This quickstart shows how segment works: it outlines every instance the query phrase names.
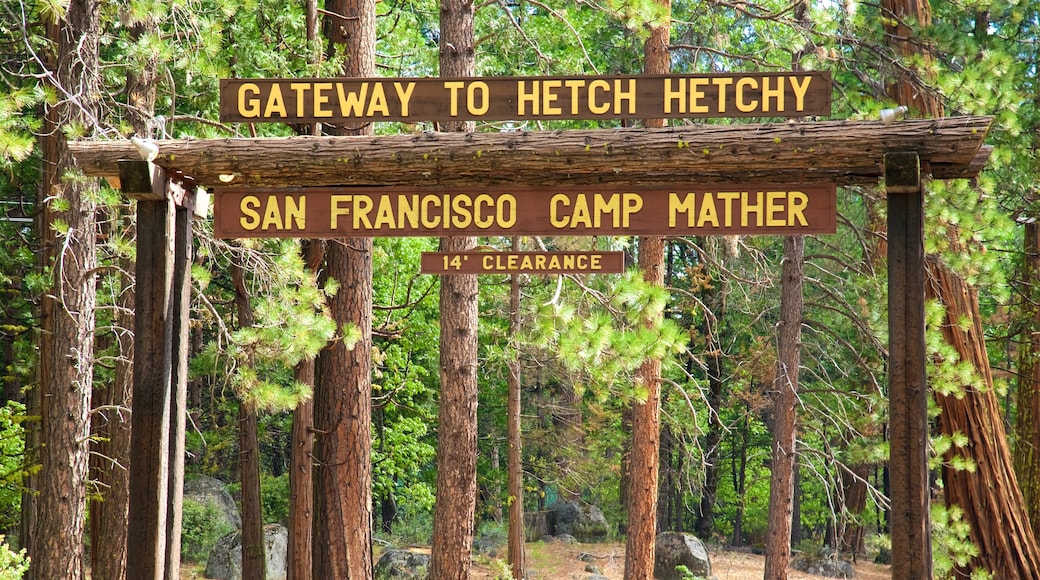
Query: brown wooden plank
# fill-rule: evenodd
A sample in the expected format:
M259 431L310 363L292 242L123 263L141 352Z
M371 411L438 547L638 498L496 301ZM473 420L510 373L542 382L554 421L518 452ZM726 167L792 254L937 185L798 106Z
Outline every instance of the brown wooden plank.
M458 274L511 274L515 273L538 274L558 274L623 273L625 268L623 252L559 252L480 251L476 252L424 252L421 256L421 273L445 275Z
M893 578L931 578L931 554L929 517L928 426L928 390L926 369L925 318L924 208L920 177L915 173L921 164L914 153L901 153L886 156L886 182L888 186L889 356L890 501Z
M225 238L274 237L387 237L457 235L667 235L833 233L836 226L836 187L832 184L693 184L668 188L625 188L600 186L540 188L520 187L432 189L416 188L329 187L272 189L254 188L224 188L215 190L214 235Z
M361 121L400 121L412 123L426 121L502 120L506 121L639 118L782 117L830 116L831 112L831 76L829 71L811 72L728 73L722 74L577 76L547 77L225 79L220 80L220 119L226 122L341 123Z
M158 141L159 153L154 163L170 169L178 169L207 188L228 185L280 186L367 185L451 186L503 184L673 183L741 181L787 182L834 181L840 184L876 184L882 175L883 155L891 151L916 151L924 165L942 169L942 176L973 177L968 168L979 167L978 155L993 118L976 116L924 120L905 120L886 127L879 121L826 121L803 123L723 125L502 133L424 133L384 136L179 140ZM68 143L82 171L89 176L117 176L117 161L139 157L129 140Z

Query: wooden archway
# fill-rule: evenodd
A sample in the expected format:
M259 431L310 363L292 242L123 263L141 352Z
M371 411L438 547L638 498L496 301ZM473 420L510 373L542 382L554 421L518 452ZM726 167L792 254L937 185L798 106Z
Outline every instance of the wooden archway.
M173 262L173 241L190 243L190 229L183 225L184 213L191 205L195 186L246 185L268 187L301 187L322 185L431 186L594 184L686 184L704 182L832 182L842 185L877 185L882 178L889 194L889 383L891 440L893 575L900 578L919 577L929 559L927 443L928 434L924 312L923 179L974 179L984 166L992 149L983 145L993 118L971 116L883 123L879 121L835 121L500 133L421 133L385 136L172 140L157 141L158 153L150 164L129 141L69 142L82 173L119 182L126 195L139 199L138 284L144 275L150 290L138 289L137 319L138 344L134 383L134 436L141 443L132 449L131 518L137 531L130 557L162 568L166 491L178 494L177 484L165 484L170 441L170 419L180 413L169 401L183 401L183 383L170 385L171 369L185 368L186 351L169 338L176 320L186 320L187 301L171 302L168 297L184 293L188 265L179 249L180 262Z

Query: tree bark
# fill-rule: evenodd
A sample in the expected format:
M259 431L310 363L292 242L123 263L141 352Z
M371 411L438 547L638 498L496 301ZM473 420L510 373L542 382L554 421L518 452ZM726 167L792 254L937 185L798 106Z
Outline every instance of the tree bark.
M349 345L343 339L335 340L317 359L314 404L315 430L319 435L315 444L315 496L313 541L313 578L348 578L362 580L372 578L372 473L371 458L372 238L330 241L326 249L326 277L340 282L340 290L329 300L329 307L338 327L358 338ZM374 0L337 0L326 4L325 32L331 55L339 47L343 52L343 74L347 77L375 77L375 51L376 29ZM371 135L373 127L369 125L332 128L340 134ZM314 143L318 137L302 137Z
M287 580L304 580L309 579L312 571L312 539L314 496L313 484L314 420L314 407L312 398L301 403L294 409L291 439L292 444L290 462L290 506L287 554ZM324 255L324 246L320 241L311 240L304 243L302 249L306 266L311 272L318 272ZM314 387L315 383L315 359L306 359L297 364L294 370L294 378L297 382Z
M784 241L784 253L781 284L781 319L777 329L778 367L774 406L774 428L768 523L769 537L767 545L764 578L768 580L786 579L790 558L794 487L794 470L797 459L796 439L800 357L801 346L800 342L803 307L802 291L804 275L804 236L785 236Z
M263 520L260 492L260 477L258 420L256 406L250 401L248 393L240 393L238 414L239 468L241 491L241 528L242 580L264 580L266 572ZM248 288L246 284L244 268L238 264L232 264L231 272L235 293L238 328L252 328L255 321ZM247 364L252 365L251 359Z
M67 225L67 231L57 249L53 266L54 291L43 299L51 304L51 349L40 363L50 369L50 384L42 410L38 511L35 531L30 543L30 579L79 578L84 574L83 539L86 512L90 424L89 420L90 398L93 384L96 289L96 185L87 181L63 180L55 183L49 194L67 201L67 209L53 214ZM93 0L73 0L56 28L57 60L54 78L61 89L74 93L75 99L62 99L49 111L56 124L74 123L93 128L98 113L97 96L100 83L98 72L99 4ZM75 168L75 162L66 145L54 142L55 177Z
M1023 303L1020 314L1023 326L1019 343L1015 434L1014 465L1034 534L1040 534L1040 360L1040 258L1040 224L1031 221L1024 226L1023 262L1019 279Z
M624 580L650 580L654 576L660 445L660 403L661 359L648 359L642 363L637 374L636 381L646 392L646 400L634 401L632 407L632 437L628 497L628 521ZM664 74L670 70L669 40L670 20L670 0L658 0L667 12L665 18L652 27L644 46L644 74ZM655 286L664 286L664 238L657 236L642 236L639 240L639 266L645 280ZM664 127L665 119L648 119L643 122L646 127ZM661 324L660 319L645 321L649 325Z
M823 121L811 123L708 125L672 127L464 134L437 133L360 137L295 137L252 139L168 140L158 142L160 150L155 162L163 167L179 169L205 186L227 186L219 176L233 174L235 186L402 185L445 186L508 184L602 184L718 182L778 182L835 181L839 184L876 184L882 173L882 162L885 151L917 151L936 179L975 177L985 163L991 148L981 147L993 118L967 116L948 119L906 120L888 127L877 121ZM138 155L132 145L123 141L69 142L82 168L90 176L118 176L117 160Z
M478 281L476 275L454 275L442 277L440 292L441 317L440 328L441 351L440 356L441 395L439 405L436 496L430 575L434 578L449 580L468 579L471 566L471 550L475 525L477 430ZM474 4L466 0L441 0L440 75L448 77L474 76ZM442 251L469 251L476 246L476 237L449 237L441 240ZM471 138L475 123L446 123L445 131L465 133Z
M513 578L517 580L521 580L526 577L524 509L523 495L521 398L521 386L519 348L510 360L509 369L507 415L507 429L508 451L507 461L508 513L508 559ZM520 323L521 291L519 275L513 274L510 278L510 297L509 312L510 336L516 336L519 331ZM512 251L520 251L519 237L514 237L512 241Z
M963 396L934 395L941 409L939 423L942 434L961 433L969 438L968 446L948 450L942 471L946 504L960 506L971 529L971 539L981 552L968 565L968 570L986 569L997 578L1040 578L1040 554L1013 468L1002 416L994 388L979 315L977 291L936 258L928 258L927 297L940 301L946 311L941 331L945 341L955 349L960 360L971 364L978 374L979 385L963 385ZM949 459L959 454L976 464L974 472L951 468ZM971 323L965 329L964 321Z

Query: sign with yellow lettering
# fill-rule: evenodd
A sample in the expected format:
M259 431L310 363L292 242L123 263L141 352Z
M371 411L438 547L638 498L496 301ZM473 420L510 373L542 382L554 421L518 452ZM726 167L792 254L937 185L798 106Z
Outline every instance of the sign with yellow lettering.
M830 72L779 72L765 73L543 77L383 78L224 79L220 81L220 120L228 122L340 123L350 121L365 121L536 120L642 118L777 117L826 116L831 114L831 81Z
M571 251L551 252L534 252L492 251L490 252L424 252L421 256L421 273L446 275L451 274L516 274L521 273L540 274L591 273L624 273L624 252L575 252Z
M695 184L684 187L572 186L546 187L498 186L443 189L386 187L238 188L215 189L214 235L221 238L291 237L327 238L358 237L536 235L546 236L796 234L834 233L836 226L836 186L832 184Z

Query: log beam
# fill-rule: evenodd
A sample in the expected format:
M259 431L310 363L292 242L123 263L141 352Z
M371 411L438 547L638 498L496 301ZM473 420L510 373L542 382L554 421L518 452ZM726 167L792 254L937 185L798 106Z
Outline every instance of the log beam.
M450 186L501 184L560 184L683 183L723 181L752 181L785 182L833 181L841 185L876 184L883 175L885 153L897 151L916 151L926 172L937 179L974 177L984 164L990 149L982 147L993 117L967 116L940 119L908 120L885 126L881 121L825 121L806 123L715 125L500 133L425 133L373 136L257 138L158 141L159 153L154 163L170 171L179 170L203 186L234 185L270 186L371 185ZM133 143L122 141L77 141L68 143L82 171L89 176L118 176L118 160L140 157Z

